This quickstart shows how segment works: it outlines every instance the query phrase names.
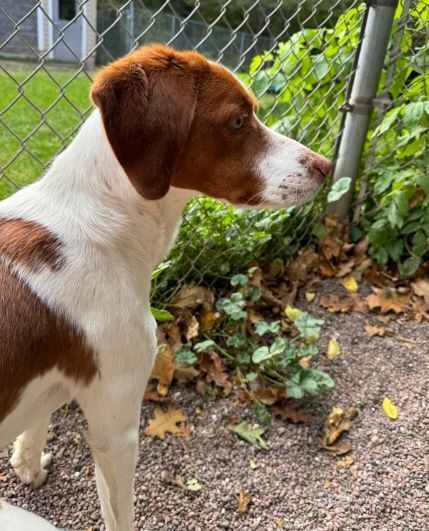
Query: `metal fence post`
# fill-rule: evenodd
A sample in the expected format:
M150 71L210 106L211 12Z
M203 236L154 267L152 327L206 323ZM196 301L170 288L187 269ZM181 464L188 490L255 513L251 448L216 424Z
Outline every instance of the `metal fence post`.
M349 190L339 200L328 205L327 212L336 215L341 219L346 219L349 213L356 179L358 174L361 158L374 105L381 73L390 37L397 0L370 0L367 7L368 11L355 74L349 100L344 105L343 110L346 114L335 167L333 179L334 183L342 177L350 177L352 181Z

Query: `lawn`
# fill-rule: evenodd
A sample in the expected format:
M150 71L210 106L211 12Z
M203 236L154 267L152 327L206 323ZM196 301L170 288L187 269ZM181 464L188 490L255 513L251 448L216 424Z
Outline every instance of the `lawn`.
M32 69L18 69L0 73L0 199L15 191L17 186L22 186L31 182L41 175L47 163L70 142L76 129L85 117L90 107L88 94L90 83L88 75L82 72L77 75L73 72L56 70L38 71L34 76Z

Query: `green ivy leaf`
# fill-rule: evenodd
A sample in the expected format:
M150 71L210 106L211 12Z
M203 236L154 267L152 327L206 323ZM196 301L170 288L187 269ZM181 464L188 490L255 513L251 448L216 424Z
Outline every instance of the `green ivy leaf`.
M328 203L331 203L337 201L346 193L347 193L350 188L351 183L352 179L349 177L343 177L334 182L328 194L327 199Z
M193 348L195 351L195 352L199 353L205 351L206 351L211 347L215 347L216 345L216 343L211 339L196 343Z
M260 428L252 428L248 423L242 422L236 425L231 428L234 433L239 437L247 442L248 442L258 449L262 449L267 450L268 446L266 442L262 439L262 435L266 432L267 428L266 427Z
M175 356L175 362L179 365L187 366L191 366L195 364L198 360L197 356L190 349L185 347L181 347L176 351Z
M403 122L406 128L411 129L421 125L422 119L425 111L425 107L424 102L421 101L417 102L413 102L406 105L404 109Z
M252 355L252 361L257 364L258 364L272 357L272 355L270 352L269 348L266 346L262 346L255 350Z
M400 272L405 276L410 276L416 273L416 272L420 265L422 260L420 257L415 256L411 256L411 257L404 261L400 266Z
M244 348L248 346L248 339L242 334L238 333L231 336L227 339L227 345L238 349Z
M256 333L260 336L262 336L268 333L276 334L279 332L280 328L280 321L274 321L270 323L269 323L265 321L260 321L256 323L255 328Z
M174 320L174 316L169 312L166 310L161 310L151 307L151 312L155 319L159 322L166 322Z
M196 479L190 479L186 482L186 486L189 491L194 492L200 491L202 488L202 487Z
M244 286L248 284L249 280L247 276L243 274L237 274L232 277L230 282L232 286L236 286L239 285Z
M321 328L324 325L324 320L313 317L306 313L305 313L293 322L299 331L302 338L308 341L314 341L318 339L320 334Z

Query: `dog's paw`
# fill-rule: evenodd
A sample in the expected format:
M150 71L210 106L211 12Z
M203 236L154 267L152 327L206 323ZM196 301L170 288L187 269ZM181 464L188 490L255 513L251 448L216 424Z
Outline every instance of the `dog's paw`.
M48 473L47 467L48 468L52 461L52 454L42 454L40 460L34 461L28 461L27 459L23 459L19 453L15 451L10 462L18 478L25 484L32 484L35 488L39 488L45 483Z

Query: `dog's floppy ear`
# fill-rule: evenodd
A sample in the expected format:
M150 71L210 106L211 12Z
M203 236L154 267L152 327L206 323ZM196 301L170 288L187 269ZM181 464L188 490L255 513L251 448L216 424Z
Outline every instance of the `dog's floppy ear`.
M170 48L159 45L144 47L101 70L94 83L91 92L92 100L100 109L108 139L117 158L136 190L146 199L159 199L166 194L171 183L171 173L178 155L185 143L191 126L196 103L196 94L199 69L207 63L200 55L193 52L177 52Z

